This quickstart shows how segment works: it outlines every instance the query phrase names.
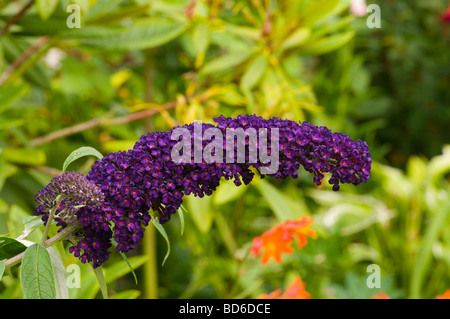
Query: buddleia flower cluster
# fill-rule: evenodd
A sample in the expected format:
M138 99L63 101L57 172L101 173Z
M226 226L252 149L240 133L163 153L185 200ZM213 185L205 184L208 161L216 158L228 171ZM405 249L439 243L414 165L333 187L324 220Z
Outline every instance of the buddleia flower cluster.
M76 256L80 258L82 262L92 262L95 268L108 259L112 233L108 222L102 209L105 197L102 191L83 174L76 172L66 172L60 176L53 178L47 186L36 194L35 199L40 205L36 209L36 213L42 216L45 225L48 222L51 211L53 210L54 219L59 227L59 231L68 226L77 223L81 223L83 228L72 237L73 245L68 250Z
M184 196L194 195L200 197L211 195L217 188L222 180L233 180L236 186L250 183L258 171L262 178L266 175L281 179L289 177L298 178L298 169L302 166L307 171L313 174L313 181L319 186L327 172L330 176L329 181L335 191L339 190L339 183L350 183L356 185L369 179L372 160L367 144L359 140L354 141L345 134L333 133L326 127L319 127L306 122L298 123L294 121L276 118L267 119L254 115L247 115L234 118L219 117L214 120L216 124L202 123L194 123L176 127L167 132L153 132L141 136L131 150L112 153L95 162L85 179L96 186L103 195L101 204L87 205L82 209L77 210L77 218L84 226L84 231L87 239L70 250L84 262L89 261L98 266L108 258L108 243L113 237L118 251L125 252L136 247L152 217L151 212L157 217L160 223L168 222L172 216L182 205ZM272 163L276 161L276 171L268 170L267 158L257 157L250 149L256 150L256 154L265 154L272 157ZM54 199L37 208L38 214L47 211L55 203ZM230 134L240 129L246 133L245 138L236 141ZM72 202L67 201L66 207L75 207ZM37 201L42 204L42 196L38 194ZM251 135L255 132L259 134L258 139ZM180 159L172 156L183 153ZM277 143L271 143L275 136ZM243 146L246 152L240 153ZM183 148L177 148L183 142Z

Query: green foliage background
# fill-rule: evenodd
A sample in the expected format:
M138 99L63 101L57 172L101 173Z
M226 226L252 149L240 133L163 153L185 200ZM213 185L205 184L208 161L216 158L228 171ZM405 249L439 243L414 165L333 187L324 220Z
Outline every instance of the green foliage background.
M76 148L89 145L104 154L129 149L142 134L200 120L207 122L220 115L256 114L266 117L275 116L322 125L368 142L375 161L369 183L356 187L345 185L335 194L327 184L321 189L314 188L311 177L301 169L298 180L259 180L246 187L224 183L213 196L202 199L187 197L183 222L177 215L164 226L170 240L171 253L162 267L167 248L165 240L150 226L138 248L127 254L138 280L137 285L126 262L115 252L105 265L105 278L112 298L251 298L287 285L295 275L300 275L313 298L370 298L382 290L393 298L433 298L450 288L449 176L450 166L450 124L449 97L450 25L439 21L448 4L445 0L367 1L381 6L381 29L368 29L365 17L355 17L349 11L349 0L242 1L220 0L197 1L119 0L34 1L19 19L5 29L8 21L30 1L4 1L0 3L0 27L6 30L0 39L0 234L16 238L22 234L24 217L33 216L35 193L60 173L65 158ZM282 265L272 262L265 266L248 253L252 239L282 220L306 215L313 216L319 237L292 255L284 256ZM101 298L100 289L91 270L74 258L62 243L57 246L66 267L76 262L81 268L81 287L70 289L70 298ZM24 298L17 271L1 278L0 298ZM381 267L381 289L369 289L366 284L367 266L374 263ZM81 10L81 28L67 28L67 20L72 13L66 10L70 4L77 4ZM68 168L86 173L95 159L84 158ZM27 238L38 243L42 233L39 229Z

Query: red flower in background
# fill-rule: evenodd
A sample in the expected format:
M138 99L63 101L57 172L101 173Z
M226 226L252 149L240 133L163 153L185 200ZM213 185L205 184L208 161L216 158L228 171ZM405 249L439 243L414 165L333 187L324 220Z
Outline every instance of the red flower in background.
M441 20L444 22L450 22L450 3L449 6L446 11L446 12L443 13L441 17Z
M307 243L307 236L314 238L316 237L316 232L309 227L313 222L313 218L305 216L297 220L290 220L280 223L260 236L254 238L251 252L254 256L258 256L263 248L263 253L261 262L263 266L272 258L279 263L281 262L281 254L284 253L290 254L294 252L294 249L290 246L294 240L294 237L297 237L298 244L298 248L303 248Z
M305 285L300 277L296 276L291 284L287 287L286 291L282 294L282 290L278 289L269 294L262 294L256 298L259 299L311 299L311 295L305 289Z

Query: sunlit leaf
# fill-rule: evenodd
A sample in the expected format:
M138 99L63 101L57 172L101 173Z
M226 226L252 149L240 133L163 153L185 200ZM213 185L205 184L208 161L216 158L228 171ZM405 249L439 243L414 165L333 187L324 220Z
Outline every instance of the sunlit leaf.
M36 0L36 2L37 10L41 18L45 20L50 17L55 10L59 2L58 0Z
M82 157L87 156L94 156L98 158L98 159L102 159L104 157L103 156L100 152L95 149L91 147L81 147L71 153L66 159L63 165L63 166L62 170L65 171L70 164L76 160Z
M201 74L209 74L229 69L243 62L248 59L251 53L249 52L232 52L217 58L205 64L200 71Z
M346 44L354 37L355 33L354 31L349 31L337 34L326 37L320 39L307 44L302 48L301 53L303 55L318 55L325 54L337 49L342 46Z
M241 79L240 85L242 89L246 91L252 89L259 81L266 70L268 63L268 58L264 55L258 55L248 66L245 71Z
M283 43L281 47L282 50L285 50L300 46L301 45L309 38L310 34L310 29L306 28L300 28L296 30L283 42Z

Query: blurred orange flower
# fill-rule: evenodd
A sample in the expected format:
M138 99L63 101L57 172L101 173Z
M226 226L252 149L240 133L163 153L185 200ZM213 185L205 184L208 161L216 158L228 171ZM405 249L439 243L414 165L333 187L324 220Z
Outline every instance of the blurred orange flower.
M311 295L305 289L305 285L299 276L296 276L291 284L287 287L286 291L282 294L282 290L278 289L269 294L262 294L256 298L259 299L311 299Z
M443 294L437 296L436 299L450 299L450 289L446 290Z
M380 294L375 295L374 294L372 298L375 299L391 299L386 293L382 291L383 292L378 293Z
M289 220L278 224L271 229L260 236L254 238L251 253L255 256L259 256L261 249L264 249L261 264L264 265L272 258L279 263L281 262L281 254L285 253L289 254L294 252L294 250L291 246L295 236L298 242L298 248L303 248L307 243L307 237L316 238L316 232L309 227L313 222L313 218L306 216L304 216L297 220Z

